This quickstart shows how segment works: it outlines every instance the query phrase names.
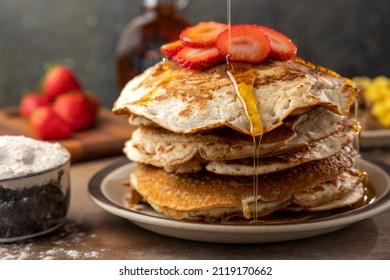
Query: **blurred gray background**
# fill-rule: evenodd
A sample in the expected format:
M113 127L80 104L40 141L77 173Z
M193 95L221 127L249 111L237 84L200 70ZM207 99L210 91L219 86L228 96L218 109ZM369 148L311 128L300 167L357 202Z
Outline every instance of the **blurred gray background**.
M120 32L126 23L140 12L141 0L19 0L0 0L0 107L17 105L21 97L25 92L36 89L43 72L43 66L49 62L58 62L66 64L75 71L85 88L96 93L106 107L111 107L118 94L116 83L115 46ZM366 75L372 77L379 75L390 76L390 0L295 0L291 1L281 0L232 0L232 23L250 23L267 25L288 35L298 45L298 56L330 68L347 77ZM226 22L226 0L191 0L187 7L179 12L192 23L203 21L215 21Z

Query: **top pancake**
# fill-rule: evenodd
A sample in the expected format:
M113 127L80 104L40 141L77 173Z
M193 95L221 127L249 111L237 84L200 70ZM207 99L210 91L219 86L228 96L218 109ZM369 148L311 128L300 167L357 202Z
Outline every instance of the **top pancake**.
M173 63L166 69L164 63L158 63L130 81L122 91L113 108L113 114L125 114L133 118L139 117L146 123L151 123L177 133L190 133L224 127L229 127L245 134L251 135L251 125L241 102L234 90L232 82L226 73L226 65L222 64L203 71L198 71L181 68ZM289 115L300 114L318 105L326 107L337 114L346 115L358 91L353 84L328 70L305 63L299 59L287 61L279 61L269 60L257 65L238 63L233 65L235 73L241 73L255 68L255 78L253 82L253 87L264 133L268 132L282 124L283 120Z

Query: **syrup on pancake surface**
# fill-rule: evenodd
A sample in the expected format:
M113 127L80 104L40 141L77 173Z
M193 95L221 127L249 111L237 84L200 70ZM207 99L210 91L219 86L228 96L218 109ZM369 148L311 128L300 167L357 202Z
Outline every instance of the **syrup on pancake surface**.
M353 163L357 153L352 144L355 135L354 124L346 115L358 92L353 83L330 70L296 58L297 48L289 38L279 32L264 26L248 25L230 26L213 22L204 22L184 30L179 40L161 47L166 60L150 68L129 82L113 106L113 113L128 115L130 123L140 125L126 145L124 151L128 158L138 163L138 168L130 175L131 191L140 195L140 200L149 204L157 211L176 219L190 219L214 222L225 221L237 217L254 220L282 209L290 211L319 211L349 206L362 198L364 174L355 169Z

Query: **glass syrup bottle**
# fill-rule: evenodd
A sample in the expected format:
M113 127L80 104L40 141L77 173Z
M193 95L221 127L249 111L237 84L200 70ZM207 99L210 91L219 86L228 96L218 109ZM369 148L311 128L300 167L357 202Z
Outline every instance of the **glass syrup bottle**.
M162 59L160 52L160 46L168 42L178 40L180 32L190 25L187 20L178 15L177 11L178 7L187 5L188 0L144 0L141 9L141 14L130 21L124 28L120 34L115 53L116 58L118 85L120 91L130 79L141 73L147 68L153 65Z

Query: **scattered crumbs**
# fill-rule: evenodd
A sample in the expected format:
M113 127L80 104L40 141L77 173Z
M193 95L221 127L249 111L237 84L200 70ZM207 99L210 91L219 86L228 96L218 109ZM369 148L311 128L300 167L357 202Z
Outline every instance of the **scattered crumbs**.
M21 260L38 259L45 260L68 259L78 259L82 258L97 259L99 258L99 253L104 252L110 249L103 248L99 250L87 250L86 247L87 240L98 238L96 234L89 234L83 230L82 224L76 223L69 223L61 227L58 233L48 238L33 239L12 243L8 243L0 244L0 260ZM34 251L33 246L40 243L44 243L40 246L48 250L42 250L38 252Z

